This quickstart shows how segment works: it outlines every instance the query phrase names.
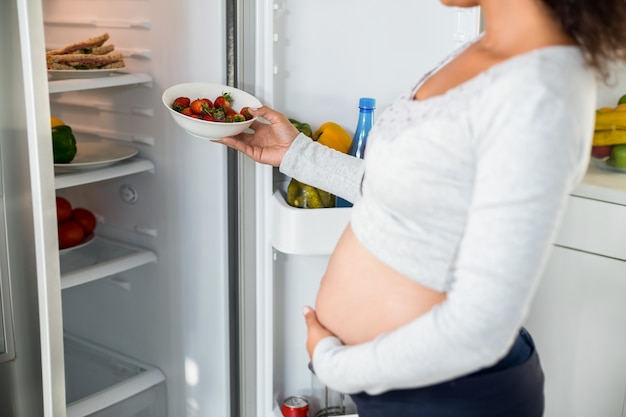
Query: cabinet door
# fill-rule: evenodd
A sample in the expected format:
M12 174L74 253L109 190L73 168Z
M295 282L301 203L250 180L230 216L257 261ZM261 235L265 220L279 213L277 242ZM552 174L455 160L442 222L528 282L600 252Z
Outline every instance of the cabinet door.
M555 246L528 317L526 326L534 337L539 353L546 378L546 417L587 417L592 416L615 417L623 416L624 399L626 391L626 262Z

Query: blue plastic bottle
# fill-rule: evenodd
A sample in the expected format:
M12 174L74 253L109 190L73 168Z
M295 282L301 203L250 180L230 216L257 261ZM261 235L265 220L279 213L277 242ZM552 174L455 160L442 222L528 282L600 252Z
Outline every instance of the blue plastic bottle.
M376 104L376 100L373 98L360 98L359 103L359 117L355 133L348 153L351 155L362 159L365 153L368 135L374 123L374 112ZM336 207L352 207L351 203L341 198L337 197L336 202Z

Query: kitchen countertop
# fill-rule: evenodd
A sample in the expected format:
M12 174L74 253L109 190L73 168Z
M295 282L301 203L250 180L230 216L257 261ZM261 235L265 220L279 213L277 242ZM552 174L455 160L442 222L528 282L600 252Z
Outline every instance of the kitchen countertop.
M626 174L606 171L598 167L592 162L590 162L588 170L582 181L572 194L573 195L621 205L626 205Z

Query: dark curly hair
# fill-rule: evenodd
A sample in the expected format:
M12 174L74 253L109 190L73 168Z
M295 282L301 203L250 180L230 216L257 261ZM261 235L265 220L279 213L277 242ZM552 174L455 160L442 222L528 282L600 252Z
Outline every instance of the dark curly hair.
M609 75L609 67L612 62L621 61L626 61L626 0L542 0L552 11L566 33L573 37L581 48L590 66L596 70L600 77L606 81Z

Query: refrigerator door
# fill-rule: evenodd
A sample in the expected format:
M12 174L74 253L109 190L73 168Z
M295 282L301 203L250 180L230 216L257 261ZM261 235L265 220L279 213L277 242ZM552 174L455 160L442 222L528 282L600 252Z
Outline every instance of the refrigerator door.
M337 122L352 135L357 122L359 97L374 97L377 101L376 115L380 114L396 97L412 88L419 78L453 50L480 33L480 14L478 8L465 9L445 7L437 2L409 2L392 0L383 4L370 0L356 2L271 0L257 0L257 34L255 48L257 52L255 94L265 103L292 118L311 124L314 131L327 121ZM299 209L285 204L284 193L290 179L266 166L256 165L256 224L257 318L257 416L278 416L284 399L293 395L307 397L312 416L327 408L324 389L307 368L309 360L305 347L306 330L301 313L303 305L314 305L318 287L335 244L350 218L349 208ZM355 411L346 398L347 413Z
M0 4L0 54L3 58L1 63L0 94L3 98L0 114L0 165L1 171L0 268L2 315L2 351L0 355L0 401L3 416L65 416L65 387L63 375L63 346L61 324L61 301L52 162L52 156L44 43L41 6L39 2L23 0L7 0Z

